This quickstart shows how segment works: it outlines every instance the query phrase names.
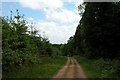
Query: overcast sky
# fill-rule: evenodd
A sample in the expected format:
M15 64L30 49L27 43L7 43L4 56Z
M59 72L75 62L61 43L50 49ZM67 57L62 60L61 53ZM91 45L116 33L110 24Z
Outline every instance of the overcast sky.
M15 13L16 15L16 9L18 9L20 13L25 15L25 20L29 22L29 23L33 22L34 28L39 31L39 34L45 35L49 40L51 43L56 44L66 43L70 36L73 36L75 33L76 28L80 20L80 17L78 13L78 5L82 3L84 1L80 0L31 0L33 1L27 0L16 0L18 1L13 0L10 2L10 0L9 1L9 2L2 2L2 16L9 16L12 9L14 15Z

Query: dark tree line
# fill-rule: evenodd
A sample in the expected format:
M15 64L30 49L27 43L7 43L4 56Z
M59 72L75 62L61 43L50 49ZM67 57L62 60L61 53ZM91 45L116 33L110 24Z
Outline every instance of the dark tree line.
M73 51L71 52L74 54L76 54L83 55L90 58L101 58L99 57L106 58L113 58L120 57L120 2L97 2L87 2L82 5L83 6L85 6L82 9L84 8L84 12L82 13L82 17L79 24L78 25L75 35L74 34L72 41L71 39L68 41L67 48ZM79 10L81 10L81 4L79 7ZM70 49L71 48L73 49ZM69 54L69 51L68 52Z
M118 22L120 18L120 7L119 3L86 3L86 6L85 11L80 22L81 22L79 27L81 27L79 34L81 34L81 43L82 43L84 47L83 49L84 51L86 56L91 57L100 57L111 58L118 57L119 55L119 49L120 45L119 47L120 41L119 39L120 35L120 30L119 32L120 28L120 24L117 24L120 22ZM83 34L82 32L83 30Z
M92 59L97 61L98 59L98 63L94 63L99 65L96 66L99 66L101 70L102 71L104 72L105 70L109 72L107 73L108 77L112 76L115 77L119 77L120 75L120 38L120 2L86 2L78 7L80 12L80 16L82 16L82 17L78 25L74 36L69 39L68 43L64 45L63 51L65 55L78 55L84 57L89 59L87 60L91 60ZM103 60L103 62L100 61ZM111 69L110 67L111 65ZM100 62L102 63L99 63Z

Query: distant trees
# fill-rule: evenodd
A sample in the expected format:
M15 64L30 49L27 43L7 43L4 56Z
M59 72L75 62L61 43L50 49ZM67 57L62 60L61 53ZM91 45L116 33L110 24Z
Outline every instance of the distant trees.
M52 44L53 52L54 52L53 55L56 56L63 56L64 54L62 51L64 47L64 44Z
M70 37L67 44L62 45L62 46L61 50L64 56L73 56L75 54L74 49L75 45L74 44L74 38L72 37Z

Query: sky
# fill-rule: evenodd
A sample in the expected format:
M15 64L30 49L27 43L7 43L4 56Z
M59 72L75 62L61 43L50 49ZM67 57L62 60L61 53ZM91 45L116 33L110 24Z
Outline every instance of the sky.
M78 13L78 5L84 2L82 1L84 0L2 0L2 15L0 16L10 16L10 11L12 11L14 16L15 14L16 16L16 9L18 9L20 13L20 14L24 14L24 16L25 20L29 23L28 24L34 23L32 24L37 31L38 29L38 34L41 34L41 36L47 37L50 42L50 43L57 44L62 44L67 43L67 40L72 36L75 34L76 28L81 18Z

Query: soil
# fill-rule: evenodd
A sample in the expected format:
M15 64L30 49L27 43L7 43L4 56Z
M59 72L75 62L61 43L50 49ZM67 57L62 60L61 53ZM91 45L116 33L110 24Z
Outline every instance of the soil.
M80 80L88 80L86 75L85 74L83 70L77 61L74 57L68 57L67 63L58 71L58 73L53 76L52 80L62 80L60 79L65 80L67 79L68 80L75 80L73 79L77 80L75 79Z

